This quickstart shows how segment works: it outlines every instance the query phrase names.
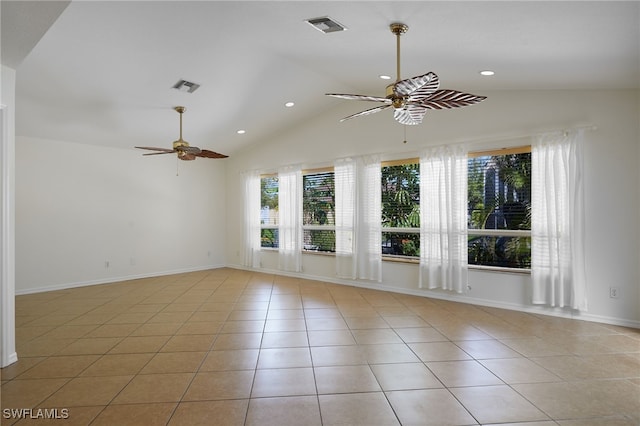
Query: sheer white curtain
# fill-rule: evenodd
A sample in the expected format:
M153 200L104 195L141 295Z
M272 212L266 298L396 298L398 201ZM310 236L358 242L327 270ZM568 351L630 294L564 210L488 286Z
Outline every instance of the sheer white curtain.
M421 288L440 288L461 293L467 284L468 257L467 240L467 151L463 145L432 147L423 153L420 160L420 211L421 219L419 284Z
M355 227L356 233L356 242L355 247L358 278L376 281L381 281L382 277L381 234L382 230L381 219L381 164L380 157L376 155L358 158L357 164L356 217Z
M569 132L556 132L535 137L532 146L532 303L583 310L587 310L586 281L584 258L584 201L583 188L582 129Z
M278 176L279 188L279 263L279 268L283 270L297 272L301 271L302 229L302 174L300 166L289 166L279 170Z
M356 264L354 261L354 226L356 206L356 163L352 158L336 160L334 164L335 200L335 230L336 252L336 273L338 277L356 279Z
M243 180L244 218L244 233L243 238L244 254L243 265L256 268L260 266L260 213L261 207L260 202L261 198L260 193L260 175L256 172L250 171L242 174Z

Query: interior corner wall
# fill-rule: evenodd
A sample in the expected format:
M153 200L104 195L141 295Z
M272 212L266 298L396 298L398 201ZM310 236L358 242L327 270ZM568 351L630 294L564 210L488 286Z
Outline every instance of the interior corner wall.
M484 93L489 99L476 106L455 110L429 111L422 125L407 127L407 143L403 143L403 127L394 122L391 114L381 113L339 123L340 118L367 107L361 103L336 100L334 108L285 132L269 138L234 156L228 164L228 238L227 257L230 265L242 265L241 239L229 237L242 235L243 206L240 173L247 170L273 170L283 165L300 163L304 166L331 162L337 158L375 153L391 158L415 157L425 146L466 142L479 149L485 144L493 147L522 142L524 136L582 126L595 126L597 130L586 130L584 143L585 175L586 257L589 310L580 313L530 305L530 279L528 275L471 270L469 276L470 289L461 295L444 294L418 289L416 265L383 262L383 279L381 284L357 281L352 284L398 291L534 312L554 314L640 327L640 271L637 266L640 249L640 193L636 186L640 181L638 165L640 140L638 90L548 91L500 91ZM304 254L302 276L337 282L334 260L329 256ZM262 269L277 271L277 253L262 250ZM610 298L610 286L618 289L619 298Z
M225 238L226 211L223 206L226 195L226 165L224 160L200 159L188 162L178 162L174 156L143 157L138 150L111 148L60 141L38 139L18 136L16 146L16 290L18 294L220 267L226 265Z

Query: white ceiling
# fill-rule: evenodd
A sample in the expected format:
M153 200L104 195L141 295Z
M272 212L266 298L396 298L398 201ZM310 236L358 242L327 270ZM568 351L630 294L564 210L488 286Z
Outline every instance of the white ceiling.
M386 82L377 78L381 74L395 75L395 36L388 30L389 23L401 21L411 28L402 38L402 78L433 71L440 76L441 86L481 95L496 90L599 89L640 89L640 2L553 2L311 1L136 1L72 1L21 63L17 65L17 98L16 131L18 135L124 148L139 145L167 147L178 137L178 117L171 107L185 104L184 137L192 144L229 155L338 105L351 102L353 114L373 105L325 97L326 92L356 93L383 96ZM327 15L349 28L346 32L322 34L303 20ZM171 87L182 78L202 85L194 94L180 92ZM28 32L31 28L2 25L3 51L9 30ZM2 1L2 22L11 21L11 9ZM32 9L33 22L49 22L37 17L47 9ZM482 69L493 69L497 75L488 78L478 75ZM376 118L392 120L392 113L382 112ZM295 101L295 108L284 108L285 101ZM246 135L235 134L238 129L246 129Z

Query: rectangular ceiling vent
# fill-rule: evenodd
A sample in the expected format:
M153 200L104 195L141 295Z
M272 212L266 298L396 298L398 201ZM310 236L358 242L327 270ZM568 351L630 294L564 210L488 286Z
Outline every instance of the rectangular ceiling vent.
M318 30L326 34L336 32L344 31L347 29L343 25L328 17L320 17L306 20L307 24L308 23Z
M192 93L200 87L200 85L195 83L184 80L179 80L175 85L174 83L173 88L183 92L190 93Z

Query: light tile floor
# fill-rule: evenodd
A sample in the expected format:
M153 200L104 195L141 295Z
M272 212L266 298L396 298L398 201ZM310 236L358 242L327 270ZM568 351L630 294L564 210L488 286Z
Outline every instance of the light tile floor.
M16 297L17 347L20 361L2 370L2 424L127 425L443 425L510 424L543 425L640 425L640 330L470 305L281 276L222 268L212 270L27 295ZM30 416L68 413L68 419L10 419L11 409L32 409Z

